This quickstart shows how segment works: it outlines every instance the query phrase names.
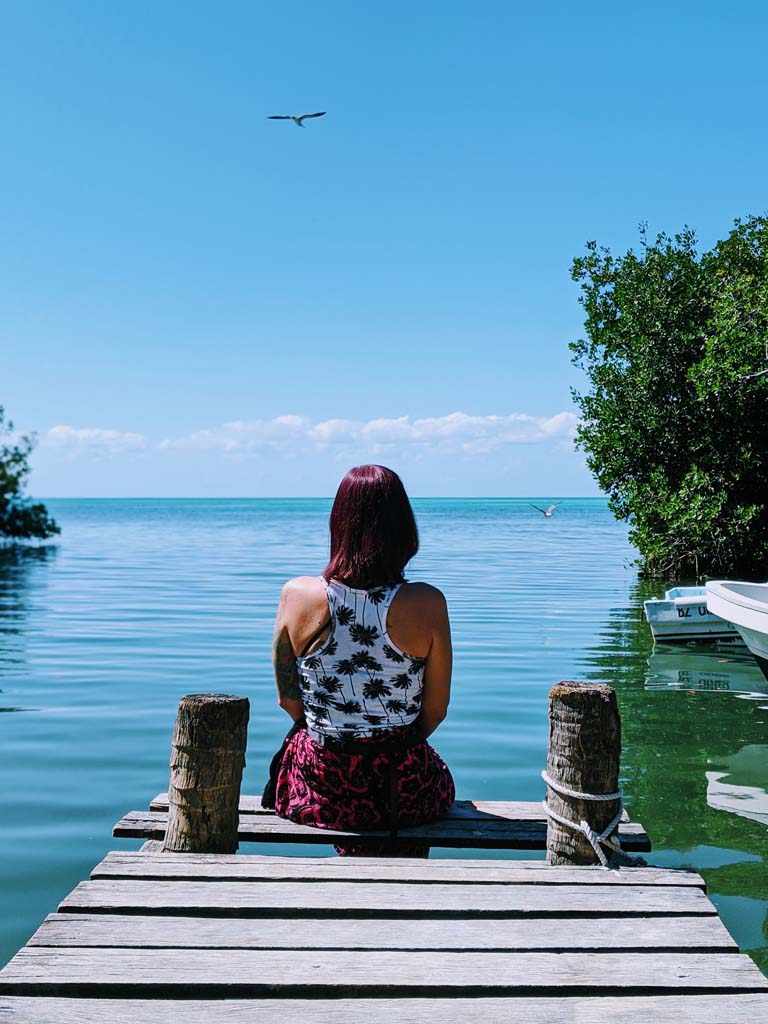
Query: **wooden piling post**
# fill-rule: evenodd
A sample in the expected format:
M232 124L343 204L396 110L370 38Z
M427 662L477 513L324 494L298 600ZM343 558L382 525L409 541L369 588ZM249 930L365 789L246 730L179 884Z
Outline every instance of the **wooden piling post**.
M572 791L593 794L607 794L618 792L621 743L621 729L615 691L607 684L563 681L555 685L549 693L549 741L547 761L547 774L551 780ZM549 817L547 833L547 862L553 865L588 865L598 863L598 856L584 832L563 825ZM596 833L602 833L617 813L620 801L586 801L563 794L548 785L547 800L549 809L563 818L576 823L586 821Z
M180 702L172 740L169 789L169 812L163 851L203 853L234 853L238 846L239 801L242 772L245 762L246 736L249 713L248 698L219 694L198 694L183 697Z

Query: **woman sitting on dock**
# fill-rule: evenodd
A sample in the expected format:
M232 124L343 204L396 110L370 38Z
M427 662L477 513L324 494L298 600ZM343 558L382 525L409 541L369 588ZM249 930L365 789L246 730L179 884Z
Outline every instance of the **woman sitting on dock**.
M449 701L452 655L448 616L443 593L428 584L406 582L402 571L418 549L418 532L409 499L398 475L385 467L370 465L353 468L340 483L330 517L330 560L321 577L297 577L284 585L277 614L274 647L274 665L280 705L296 721L280 757L274 797L277 814L300 823L328 829L390 830L390 852L398 826L420 825L443 815L454 800L454 784L448 768L426 740L445 717ZM340 854L361 853L360 847L336 846Z

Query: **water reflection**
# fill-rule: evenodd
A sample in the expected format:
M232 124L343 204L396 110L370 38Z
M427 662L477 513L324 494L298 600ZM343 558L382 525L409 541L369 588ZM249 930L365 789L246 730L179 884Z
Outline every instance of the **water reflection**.
M645 690L680 689L694 691L725 691L761 694L768 694L768 684L750 652L745 646L735 644L717 647L706 645L670 645L656 644L648 660Z
M33 547L17 545L0 548L0 677L25 675L28 671L26 654L29 637L29 616L47 585L47 567L56 557L59 548L53 545ZM0 712L9 712L29 710L25 707L2 705L4 692L0 689Z
M728 771L707 771L707 801L710 807L736 814L768 826L768 745L751 744L744 747L733 756L721 759L721 763Z
M584 652L583 665L585 678L605 681L616 687L622 719L622 782L630 815L645 824L654 845L651 863L690 867L700 871L732 934L765 970L768 964L765 945L768 934L768 792L768 718L767 685L752 658L737 648L653 647L650 630L642 618L642 602L659 589L640 580L632 587L628 607L613 609L594 651ZM710 867L712 859L697 855L703 849L728 851L728 863ZM742 912L745 898L751 905L749 929ZM755 915L762 924L763 942L756 942Z
M768 825L768 793L764 790L757 787L747 786L738 786L728 782L728 773L716 772L707 772L707 802L710 807L739 815Z

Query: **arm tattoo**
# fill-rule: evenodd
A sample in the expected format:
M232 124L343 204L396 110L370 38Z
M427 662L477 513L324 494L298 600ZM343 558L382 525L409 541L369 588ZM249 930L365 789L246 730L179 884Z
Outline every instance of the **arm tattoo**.
M302 695L300 687L296 661L291 644L279 634L275 636L273 647L273 663L278 693L281 698L296 700L302 700Z

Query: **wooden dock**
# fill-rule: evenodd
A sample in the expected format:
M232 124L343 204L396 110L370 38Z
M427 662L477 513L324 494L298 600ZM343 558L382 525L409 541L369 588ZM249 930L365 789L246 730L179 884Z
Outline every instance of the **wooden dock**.
M68 895L0 974L0 1024L272 1024L457 1024L607 1022L622 1024L754 1024L768 1020L768 981L749 958L739 953L696 873L641 866L608 869L589 865L605 855L595 847L617 831L626 852L649 850L645 829L622 814L618 786L618 719L613 692L599 684L563 684L554 689L582 715L561 732L573 749L548 759L548 787L557 786L560 825L548 828L541 803L460 801L438 822L399 831L399 842L433 847L545 850L551 863L495 859L425 860L400 857L296 857L229 854L240 843L378 844L388 833L320 830L285 821L239 790L245 739L244 717L239 749L226 747L233 731L224 718L242 699L217 695L182 698L216 727L193 729L199 749L181 739L172 752L170 793L157 796L146 811L131 811L116 824L115 835L146 840L140 852L112 852Z
M768 1020L768 980L737 947L718 917L698 874L657 868L549 867L541 861L375 859L112 852L74 889L0 974L0 1020L5 1024L136 1024L183 1021L187 1024L230 1024L258 1021L394 1024L525 1021L530 1024L594 1020L640 1024L733 1024Z

